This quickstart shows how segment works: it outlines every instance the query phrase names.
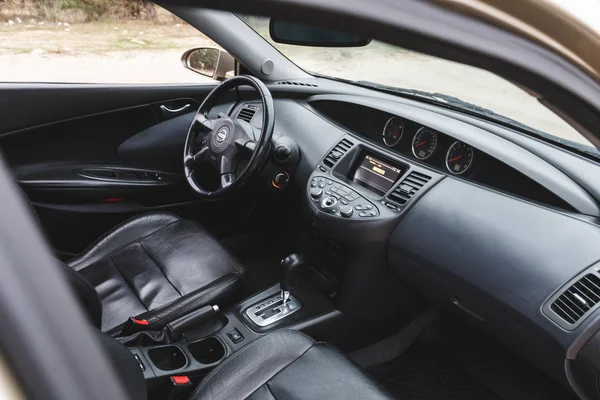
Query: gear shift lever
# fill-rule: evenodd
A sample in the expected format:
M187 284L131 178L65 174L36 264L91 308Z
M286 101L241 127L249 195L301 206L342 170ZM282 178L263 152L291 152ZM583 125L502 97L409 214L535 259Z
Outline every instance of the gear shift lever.
M281 289L281 296L284 305L288 302L291 292L295 287L297 282L298 274L304 263L304 257L300 254L292 253L281 261L281 269L282 273L280 285Z

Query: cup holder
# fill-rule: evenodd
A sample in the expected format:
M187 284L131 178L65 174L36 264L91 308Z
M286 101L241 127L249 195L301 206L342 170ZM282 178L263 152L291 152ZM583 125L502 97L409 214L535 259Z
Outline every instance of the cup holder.
M176 370L184 367L187 363L187 359L184 353L179 347L170 345L172 346L165 346L152 349L148 351L148 355L154 365L161 370L166 371Z
M225 353L225 349L219 340L213 337L209 337L196 342L190 343L188 346L189 351L196 360L202 364L212 364L220 360L224 357Z

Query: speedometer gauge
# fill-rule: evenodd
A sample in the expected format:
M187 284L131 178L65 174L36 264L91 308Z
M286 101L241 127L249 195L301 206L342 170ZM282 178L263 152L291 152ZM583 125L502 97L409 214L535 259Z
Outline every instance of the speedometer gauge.
M403 120L399 117L392 117L385 124L382 136L383 136L383 143L389 147L393 147L399 142L402 137L404 126Z
M459 141L455 141L450 147L446 155L446 166L449 172L457 175L462 174L468 170L471 166L473 162L474 156L474 151L472 147L466 144Z
M425 127L421 127L417 132L413 138L412 145L412 151L415 157L421 160L424 160L428 158L432 155L436 148L438 140L438 136L436 132L432 129Z

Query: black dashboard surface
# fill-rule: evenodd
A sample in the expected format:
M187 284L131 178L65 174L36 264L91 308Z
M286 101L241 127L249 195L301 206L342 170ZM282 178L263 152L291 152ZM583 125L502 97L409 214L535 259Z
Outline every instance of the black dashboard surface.
M592 183L596 164L558 149L478 119L443 110L438 113L435 107L383 94L353 95L342 85L338 94L322 94L322 89L310 89L311 94L287 96L274 90L277 117L276 130L295 139L303 152L296 183L305 188L306 179L340 140L350 134L360 143L402 163L429 169L432 173L447 175L398 218L396 227L387 240L387 264L398 276L414 285L434 303L466 313L477 324L554 377L565 382L569 373L565 373L565 357L570 349L591 329L600 312L592 312L581 325L570 331L564 330L543 314L542 308L551 295L600 259L600 229L594 219L600 215L597 201L584 187ZM473 146L478 161L468 174L457 176L448 172L443 162L447 147L457 140ZM422 125L435 130L440 134L440 159L418 160L411 149L412 139ZM391 116L402 116L406 125L402 139L394 146L386 146L381 137L383 126ZM570 157L581 169L562 168ZM552 163L555 155L561 163Z
M428 166L440 172L469 180L527 199L567 210L573 211L573 207L549 190L515 169L484 152L466 145L472 149L473 155L472 160L467 169L459 173L454 172L447 163L449 151L463 142L451 136L427 126L396 115L369 107L344 102L324 100L310 101L311 106L333 122L379 146L383 146L409 159L413 162ZM436 141L433 151L424 159L418 159L414 141L423 130L435 135ZM387 142L385 135L389 130L390 121L402 121L403 128L397 142Z

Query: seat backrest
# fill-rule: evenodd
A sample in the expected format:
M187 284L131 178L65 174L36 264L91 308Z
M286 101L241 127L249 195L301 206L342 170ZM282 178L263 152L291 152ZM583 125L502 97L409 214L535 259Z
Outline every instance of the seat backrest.
M61 262L57 260L56 261L64 272L64 275L77 297L81 306L83 307L92 325L99 329L101 328L102 312L102 307L100 299L97 292L93 286L75 270Z

